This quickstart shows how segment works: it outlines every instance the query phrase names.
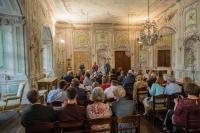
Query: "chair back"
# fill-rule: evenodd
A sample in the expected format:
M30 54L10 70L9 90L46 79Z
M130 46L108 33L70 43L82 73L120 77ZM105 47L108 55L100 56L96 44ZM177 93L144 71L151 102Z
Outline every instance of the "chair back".
M17 95L19 98L20 96L20 104L23 96L25 85L27 83L23 82L21 83L20 83L18 88Z
M148 93L147 87L141 87L143 88L138 88L137 91L137 100L140 100L140 96L144 95L148 96L149 92Z
M185 127L186 133L191 132L189 131L196 132L200 132L200 119L195 119L190 117L193 116L193 118L195 114L196 115L200 116L200 108L198 105L197 107L191 108L186 110L186 114L185 118L186 116Z
M167 111L167 100L168 96L164 94L160 94L162 95L154 96L153 97L153 109L152 107L153 112L160 112Z
M93 119L89 120L89 127L90 133L94 133L107 132L111 132L111 131L113 124L112 125L113 121L112 123L112 118L95 118L97 119ZM109 125L109 127L107 128L93 128L93 126L102 126L100 125L104 126L105 125Z
M54 123L48 122L41 122L39 123L34 123L33 125L33 123L26 127L25 128L25 133L53 133L54 131L53 132L54 128Z
M58 130L58 132L63 133L83 133L84 131L84 121L72 121L68 122L59 122L55 124L55 126Z
M140 133L140 115L129 115L131 116L118 117L116 118L115 123L115 133L122 132L133 132L133 130L136 130L136 133Z
M176 94L168 95L167 102L167 108L170 109L174 109L175 104L174 101L175 98L180 98L178 97L182 94L180 93L174 93Z

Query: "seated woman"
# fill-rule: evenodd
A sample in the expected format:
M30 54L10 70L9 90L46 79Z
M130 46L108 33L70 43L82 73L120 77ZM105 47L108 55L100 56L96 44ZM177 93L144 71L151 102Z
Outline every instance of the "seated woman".
M159 77L156 79L156 82L152 84L151 89L149 89L149 92L152 97L151 98L149 97L145 98L143 101L144 106L145 110L144 116L145 115L146 115L151 108L152 105L151 105L153 101L153 96L157 96L163 94L164 92L164 87L162 86L163 82L163 79Z
M185 92L187 95L187 97L185 98L174 99L175 105L173 112L172 110L168 111L167 115L166 116L166 123L165 123L168 130L172 130L173 128L173 124L177 125L175 126L184 127L185 125L186 118L185 115L187 110L190 109L194 109L196 107L200 107L200 97L199 99L200 90L199 86L193 83L189 83L185 85ZM192 120L199 120L200 118L200 114L191 114L193 115L189 118ZM189 126L192 128L198 126L200 126L196 124L194 124Z
M91 96L91 100L95 101L94 102L94 103L87 106L87 116L89 119L104 118L111 117L112 113L110 108L108 104L103 103L103 102L105 98L105 96L102 88L98 87L97 87L93 89ZM97 125L96 127L96 125L90 128L96 129L99 128L101 129L102 128L110 128L109 125L105 124L107 125Z

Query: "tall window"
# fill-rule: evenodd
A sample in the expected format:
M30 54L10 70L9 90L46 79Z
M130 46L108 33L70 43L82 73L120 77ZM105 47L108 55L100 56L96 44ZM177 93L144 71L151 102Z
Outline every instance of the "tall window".
M19 6L20 6L17 0L0 0L0 11L2 15L0 15L1 22L0 23L0 71L0 75L2 74L4 75L5 73L10 76L13 77L13 80L21 78L25 78L25 57L23 35L23 23L24 23L23 19L23 15L21 11Z
M48 28L50 27L43 27L43 36L42 34L43 40L43 68L46 73L51 75L53 72L53 67L52 62L53 64L52 59L52 45L53 43L50 29Z

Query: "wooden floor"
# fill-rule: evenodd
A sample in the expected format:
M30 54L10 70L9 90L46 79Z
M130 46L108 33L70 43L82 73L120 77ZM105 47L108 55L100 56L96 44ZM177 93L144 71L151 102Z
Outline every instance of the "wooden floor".
M1 113L0 111L0 133L25 133L24 128L21 126L20 121L20 115L18 113L14 112L9 112ZM161 130L158 129L153 127L152 123L144 118L142 118L141 121L141 133L162 133Z

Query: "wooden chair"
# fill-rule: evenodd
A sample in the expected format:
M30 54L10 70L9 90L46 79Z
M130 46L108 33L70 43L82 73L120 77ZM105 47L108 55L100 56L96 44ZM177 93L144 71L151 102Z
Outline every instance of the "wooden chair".
M191 117L192 114L194 118L194 114L196 115L200 115L200 108L198 105L197 107L191 108L187 110L186 109L186 113L185 118L186 118L185 125L184 127L179 127L175 125L177 127L178 127L179 130L184 133L200 133L200 118L199 120L195 119L197 120L192 120ZM190 126L195 124L196 126L192 128L192 127Z
M96 133L107 132L111 132L113 128L112 125L113 127L113 123L112 118L95 118L97 119L93 119L89 120L89 133ZM97 126L104 125L106 124L110 126L107 128L98 128L94 129L93 126Z
M33 123L26 127L25 128L25 133L54 133L54 123L48 122L44 122L40 123Z
M137 112L139 112L139 103L142 102L143 98L141 96L147 95L145 96L148 97L149 91L148 92L147 87L141 87L143 88L138 88L137 91L137 95L136 93L137 99Z
M167 110L167 100L168 96L163 94L162 95L154 96L153 97L153 102L152 109L150 111L151 116L153 116L153 123L155 127L155 119L157 118L161 121L163 122L165 114L166 114Z
M3 95L3 102L0 103L0 111L13 110L13 109L15 110L19 110L21 105L23 95L25 86L25 84L27 83L23 82L21 83L20 83L18 88L17 93L9 93L5 95Z
M55 125L55 126L57 130L57 132L62 133L83 133L84 131L84 122L82 121L72 121L70 122L57 122Z
M140 133L140 115L132 115L128 116L122 117L117 117L115 120L115 133L125 132L129 132L129 133L133 132L134 128L136 131L136 133ZM120 124L131 124L129 125L121 125L121 128L120 126L119 128Z

